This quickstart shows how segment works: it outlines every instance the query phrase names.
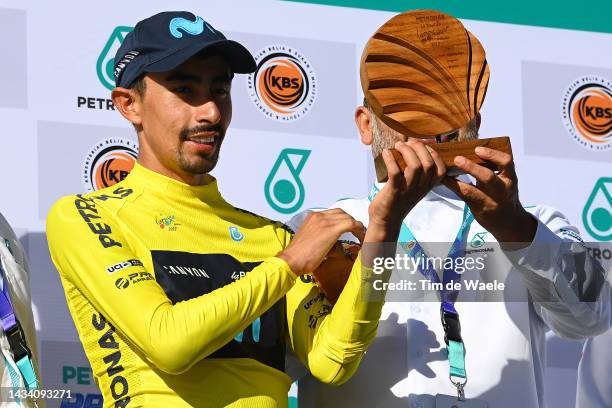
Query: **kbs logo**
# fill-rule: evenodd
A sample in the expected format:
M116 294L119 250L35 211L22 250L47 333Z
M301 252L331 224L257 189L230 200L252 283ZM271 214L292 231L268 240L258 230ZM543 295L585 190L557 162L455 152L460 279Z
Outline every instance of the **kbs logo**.
M138 148L137 144L129 140L118 138L110 138L97 143L90 151L87 156L84 165L84 185L88 192L91 192L111 186L125 179L133 167L138 154Z
M562 115L563 123L569 134L583 147L597 151L604 151L612 148L612 83L605 78L593 75L580 77L568 87L564 94L562 105Z
M260 50L255 56L257 67L256 71L248 76L247 85L250 98L258 110L271 119L281 122L291 122L300 119L309 112L315 101L317 93L317 84L315 72L308 60L295 48L283 45L273 45Z

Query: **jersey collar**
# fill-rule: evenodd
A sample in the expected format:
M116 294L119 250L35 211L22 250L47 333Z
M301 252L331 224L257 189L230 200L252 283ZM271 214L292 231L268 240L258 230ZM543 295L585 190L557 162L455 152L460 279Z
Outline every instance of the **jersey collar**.
M130 182L145 186L150 189L160 193L178 197L182 196L191 197L196 197L204 201L216 200L221 197L219 192L216 178L212 177L212 181L208 184L195 186L189 185L151 170L143 166L136 161L134 166L127 178Z

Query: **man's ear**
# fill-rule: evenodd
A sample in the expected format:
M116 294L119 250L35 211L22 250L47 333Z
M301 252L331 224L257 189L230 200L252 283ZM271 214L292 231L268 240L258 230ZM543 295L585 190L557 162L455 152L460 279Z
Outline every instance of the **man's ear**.
M135 126L140 126L142 122L141 114L142 112L142 97L134 90L121 87L117 87L112 90L111 95L112 101L116 108L122 115Z
M368 109L363 106L359 106L355 112L355 122L359 131L361 140L363 144L367 145L371 145L373 140L372 127L372 120L374 120L371 113Z

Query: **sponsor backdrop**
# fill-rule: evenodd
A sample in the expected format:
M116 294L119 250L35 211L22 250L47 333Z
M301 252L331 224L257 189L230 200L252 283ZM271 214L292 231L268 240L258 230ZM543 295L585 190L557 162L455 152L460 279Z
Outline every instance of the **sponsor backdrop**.
M139 4L110 0L103 2L31 2L0 0L0 48L4 60L0 67L0 120L3 132L0 142L4 172L0 210L18 231L30 257L34 308L39 337L43 380L49 388L70 388L73 394L70 400L52 402L49 406L100 407L101 399L65 304L61 285L49 257L44 231L45 217L53 202L63 195L89 191L116 183L128 174L139 151L133 129L115 110L110 99L113 55L136 21L167 8L167 2L155 0ZM173 2L172 9L189 9L250 49L259 62L256 74L236 77L233 86L234 116L215 173L224 196L235 205L281 221L306 208L327 205L342 197L364 197L374 176L369 150L360 144L353 122L353 110L362 98L357 67L364 41L394 12L406 9L398 1L243 1L204 3L195 0ZM545 203L563 210L588 241L612 241L612 65L610 16L612 4L568 9L531 3L526 7L477 1L449 6L446 1L410 1L412 8L437 8L459 16L484 45L491 69L491 80L483 110L482 136L511 135L523 204ZM581 344L550 336L547 384L556 390L547 394L551 406L568 407L574 402L576 370ZM600 258L611 258L609 251L598 251Z

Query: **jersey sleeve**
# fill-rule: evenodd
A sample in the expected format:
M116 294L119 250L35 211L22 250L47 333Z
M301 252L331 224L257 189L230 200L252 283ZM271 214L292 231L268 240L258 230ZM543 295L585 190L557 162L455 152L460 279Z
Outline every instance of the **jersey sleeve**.
M368 282L372 277L372 270L362 266L360 256L354 264L347 283L338 300L333 307L308 276L301 276L296 284L287 294L287 309L290 343L295 353L302 363L307 367L314 377L325 383L339 385L348 380L356 370L365 351L375 337L382 309L383 301L368 301L367 289L372 287Z
M154 279L154 272L146 269L145 259L139 259L126 240L127 231L122 231L120 221L92 199L78 196L64 198L54 205L47 218L47 236L52 259L60 274L64 288L73 287L119 331L139 349L153 365L168 373L176 374L184 372L197 362L220 348L285 295L294 284L296 277L284 261L274 257L266 259L243 278L209 293L192 299L172 304L161 287ZM78 315L71 307L71 312L76 320Z

